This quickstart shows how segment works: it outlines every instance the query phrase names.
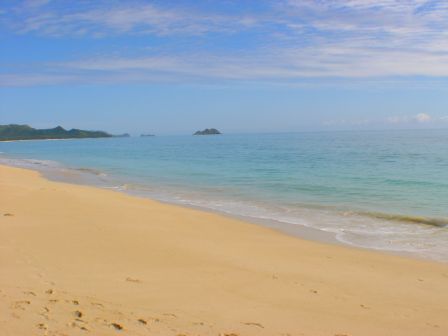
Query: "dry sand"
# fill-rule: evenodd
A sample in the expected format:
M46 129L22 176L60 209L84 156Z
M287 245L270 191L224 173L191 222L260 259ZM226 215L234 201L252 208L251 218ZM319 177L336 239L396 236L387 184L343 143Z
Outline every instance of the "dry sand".
M111 191L47 181L36 172L0 165L0 335L200 335L419 335L448 335L448 265L383 254L364 250L307 241L284 235L273 230L206 212L164 204Z

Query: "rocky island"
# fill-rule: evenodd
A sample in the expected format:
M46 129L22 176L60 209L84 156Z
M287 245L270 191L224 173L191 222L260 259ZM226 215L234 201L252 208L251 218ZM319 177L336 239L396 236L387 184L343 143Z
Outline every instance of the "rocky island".
M114 137L112 135L102 131L89 131L77 129L65 130L63 127L59 126L49 129L37 129L33 128L28 125L21 125L12 124L8 125L0 125L0 141L26 140L65 139L90 138L103 138Z
M211 129L203 129L205 130L195 132L194 135L218 135L222 134L221 132L214 128L209 128Z

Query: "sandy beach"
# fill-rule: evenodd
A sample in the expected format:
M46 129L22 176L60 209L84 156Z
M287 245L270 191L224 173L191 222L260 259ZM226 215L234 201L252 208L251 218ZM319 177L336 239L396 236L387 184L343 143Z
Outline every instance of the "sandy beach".
M33 171L0 165L0 335L260 335L326 335L330 336L379 335L448 335L448 265L341 246L301 240L260 226L202 211L170 205L97 188L48 181Z

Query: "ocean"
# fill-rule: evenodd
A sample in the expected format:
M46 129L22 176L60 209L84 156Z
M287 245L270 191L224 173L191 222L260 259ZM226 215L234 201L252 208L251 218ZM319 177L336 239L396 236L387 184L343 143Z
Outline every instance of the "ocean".
M55 179L99 186L167 202L202 208L244 218L257 223L272 223L277 228L311 228L333 235L339 242L360 247L403 253L448 262L448 130L401 130L397 131L363 131L317 132L207 136L169 136L41 141L0 142L0 163L36 169Z

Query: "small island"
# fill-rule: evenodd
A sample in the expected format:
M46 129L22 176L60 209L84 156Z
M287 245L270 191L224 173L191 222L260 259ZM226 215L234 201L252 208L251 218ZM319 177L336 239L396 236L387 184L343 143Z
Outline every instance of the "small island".
M114 135L110 135L113 137L117 137L126 138L130 137L130 134L128 133L122 133L124 134Z
M221 132L214 128L209 128L211 129L203 129L205 130L195 132L193 135L218 135L222 134Z
M0 141L29 140L65 139L90 138L108 138L114 136L102 131L89 131L77 129L65 130L63 127L59 126L49 129L37 129L33 128L28 125L23 125L12 124L8 125L0 125Z

